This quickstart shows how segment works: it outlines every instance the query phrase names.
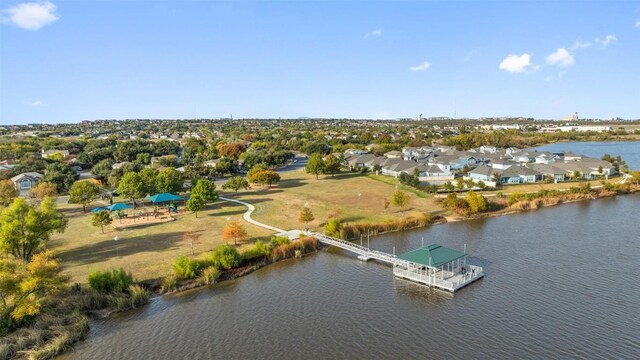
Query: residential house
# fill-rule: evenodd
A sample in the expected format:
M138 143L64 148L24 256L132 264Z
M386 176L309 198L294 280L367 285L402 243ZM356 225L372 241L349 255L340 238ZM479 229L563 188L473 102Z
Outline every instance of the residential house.
M542 163L534 163L532 164L527 164L526 166L531 169L540 173L545 177L548 177L552 179L556 182L561 182L565 181L566 172L562 169L556 166Z
M494 181L494 174L499 174L502 172L499 170L497 170L486 165L480 165L468 173L468 176L473 179L479 181Z
M384 157L391 159L402 159L403 157L403 153L399 151L391 151L384 153Z
M10 179L15 185L18 190L22 195L32 188L38 182L43 178L42 174L35 172L26 172L15 176Z
M504 170L500 175L500 182L504 184L523 183L532 183L543 180L543 175L540 173L534 170L524 166L512 166Z
M491 160L491 167L495 169L502 170L506 170L511 167L517 165L517 163L511 160L505 159L498 159L496 160Z

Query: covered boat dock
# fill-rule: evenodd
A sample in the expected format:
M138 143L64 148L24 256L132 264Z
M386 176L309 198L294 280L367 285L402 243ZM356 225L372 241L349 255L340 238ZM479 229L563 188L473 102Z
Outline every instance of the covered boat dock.
M405 261L395 263L393 270L395 276L412 281L431 286L447 290L453 292L483 277L484 275L483 268L479 266L467 264L466 259L467 254L465 253L436 244L432 244L428 246L421 248L399 255L397 258Z

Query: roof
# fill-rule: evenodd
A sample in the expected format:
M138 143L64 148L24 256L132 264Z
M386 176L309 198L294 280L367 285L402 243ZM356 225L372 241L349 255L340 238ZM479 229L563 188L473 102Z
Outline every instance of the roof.
M27 173L22 173L11 178L12 182L17 182L23 179L29 179L33 181L39 181L43 176L43 175L36 172L25 172Z
M399 255L398 258L407 261L435 268L463 257L467 255L465 253L436 244L432 244L426 247L418 249Z
M158 194L151 196L149 196L144 199L152 201L154 203L166 202L171 201L178 201L183 200L185 199L181 197L170 193L160 193L162 194Z

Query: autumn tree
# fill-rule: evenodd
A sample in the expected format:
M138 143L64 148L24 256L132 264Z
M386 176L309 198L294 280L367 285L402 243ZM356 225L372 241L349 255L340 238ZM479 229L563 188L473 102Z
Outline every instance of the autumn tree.
M69 203L76 204L81 204L83 208L83 212L86 212L86 206L92 202L97 199L100 193L100 189L94 184L89 181L78 181L74 183L69 192Z
M101 230L104 235L104 226L108 225L112 223L112 219L108 210L102 210L93 214L92 219L92 225L97 227L101 227Z
M218 144L216 147L220 156L228 157L234 159L238 159L241 153L245 151L246 147L243 143L230 143L228 144Z
M58 197L58 193L57 188L54 184L43 181L39 181L29 192L29 196L34 199L41 200L48 196L54 198Z
M63 233L66 227L68 220L57 210L55 198L45 197L38 208L30 207L23 198L15 198L11 205L0 212L0 245L3 251L12 254L15 258L25 262L29 262L35 253L43 249L46 243L54 232Z
M405 192L401 190L397 190L393 195L392 199L392 203L393 205L398 207L404 212L405 207L408 205L410 199L408 194Z
M305 231L308 231L308 226L309 222L313 221L315 218L311 210L311 209L306 206L304 206L304 207L300 214L299 215L299 219L298 219L300 222L305 224Z
M48 250L33 256L30 263L20 263L14 260L0 259L0 300L0 330L12 330L25 318L39 313L44 301L50 296L55 294L64 289L68 281L68 276L62 274L62 267L52 251Z
M238 240L244 240L248 236L247 232L241 224L235 221L231 221L224 230L222 236L223 240L227 241L233 238L234 242L234 245L238 246L237 245Z
M2 180L0 183L0 206L3 207L9 206L12 203L13 199L18 197L19 193L17 189L15 184L10 180Z
M325 170L325 163L320 153L313 153L310 157L306 165L305 170L307 173L316 175L317 180L320 173L321 175Z
M232 177L224 184L222 186L223 189L229 189L233 190L237 193L240 189L248 189L249 185L247 180L239 176L234 176L236 177Z

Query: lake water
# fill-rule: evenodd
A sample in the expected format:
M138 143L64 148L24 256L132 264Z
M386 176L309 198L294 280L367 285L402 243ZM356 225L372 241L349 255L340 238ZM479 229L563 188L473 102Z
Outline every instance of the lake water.
M210 359L302 359L468 358L473 359L554 358L637 359L640 353L640 237L637 224L640 195L631 195L569 204L506 216L440 225L425 229L384 235L372 239L371 247L379 250L403 252L419 247L422 239L462 250L466 243L471 262L485 267L486 277L453 294L393 278L391 267L373 262L364 263L342 250L330 248L302 259L282 262L259 270L243 278L207 288L161 297L141 309L93 322L89 337L60 359ZM631 164L631 156L621 155ZM610 151L612 155L625 153Z
M627 163L631 169L640 169L640 141L634 141L632 142L581 142L559 143L537 147L536 149L540 151L548 151L552 152L567 151L600 159L605 154L609 154L614 157L620 155Z

